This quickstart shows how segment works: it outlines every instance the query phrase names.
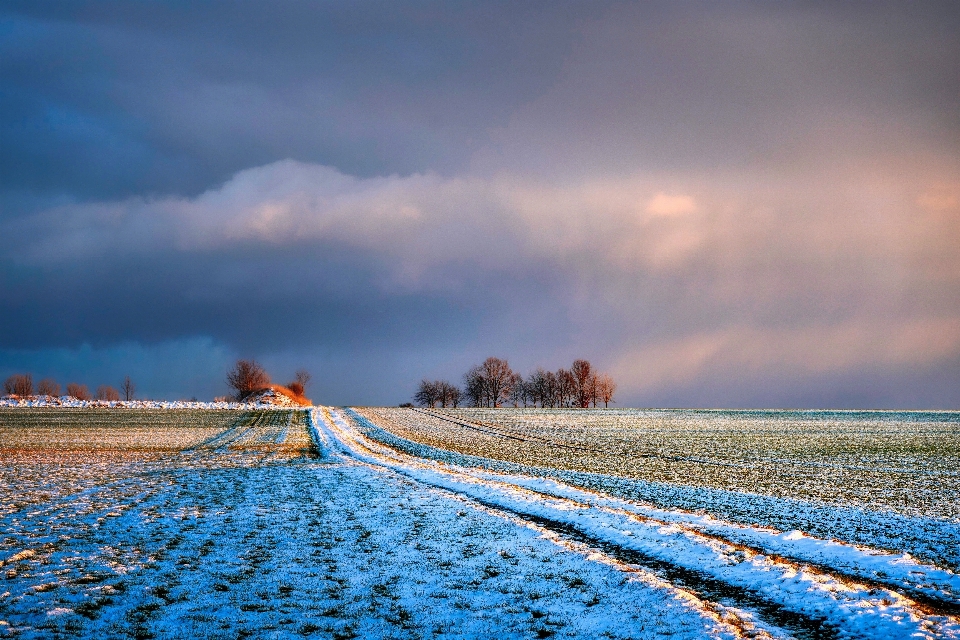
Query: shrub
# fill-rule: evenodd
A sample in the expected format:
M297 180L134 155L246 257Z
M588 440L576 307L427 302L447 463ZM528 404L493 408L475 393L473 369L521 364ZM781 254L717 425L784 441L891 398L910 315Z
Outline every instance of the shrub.
M56 396L60 396L61 392L60 386L53 378L43 378L38 384L37 390L39 395Z
M67 386L67 395L82 401L89 400L91 396L87 386L85 385L73 383L69 383Z
M97 389L95 398L98 400L105 401L116 401L120 400L120 393L115 388L105 385L100 385Z
M7 395L26 396L33 395L33 383L31 374L16 374L9 377L4 384L4 390Z

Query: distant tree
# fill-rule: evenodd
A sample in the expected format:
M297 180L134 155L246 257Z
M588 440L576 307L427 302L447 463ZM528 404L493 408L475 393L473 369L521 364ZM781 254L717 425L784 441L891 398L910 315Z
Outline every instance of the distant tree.
M616 384L610 375L606 374L600 374L597 378L597 397L603 402L605 407L612 401L616 390Z
M519 374L515 373L511 376L510 387L510 399L514 407L522 406L527 407L531 397L526 383Z
M132 401L134 398L136 387L129 376L125 376L125 377L121 385L120 390L125 401Z
M590 379L593 372L591 365L587 360L579 359L574 361L570 371L573 376L575 384L575 399L577 406L584 408L588 407L591 400Z
M301 369L296 372L294 381L291 382L286 386L297 395L300 396L304 396L307 384L311 378L310 374L305 369Z
M479 366L475 366L468 371L464 376L463 398L472 406L479 407L484 406L485 392L485 384L482 373Z
M524 383L529 400L535 406L539 405L543 407L547 406L544 402L545 392L545 385L544 374L546 373L543 369L538 367L535 371L528 376Z
M405 402L405 403L398 404L400 408L411 408L414 406L413 404L409 402Z
M87 386L85 385L74 383L68 383L66 388L67 390L67 395L82 401L89 400L91 396Z
M4 384L4 390L7 395L25 396L29 396L33 395L33 383L31 374L27 373L25 374L14 374L7 379Z
M53 378L45 378L40 380L37 387L38 394L50 396L60 396L61 392L60 386Z
M116 401L120 400L120 393L115 388L105 385L99 385L96 391L95 399L102 401Z
M556 391L555 395L557 407L568 407L573 406L576 399L577 390L575 377L572 372L561 368L555 373L556 381Z
M598 378L598 374L595 370L589 377L587 383L587 394L589 398L589 401L595 409L599 400Z
M499 407L504 402L510 400L512 388L518 378L509 366L507 360L491 357L486 359L483 363L472 368L464 375L464 382L463 397L469 401L473 406L482 407Z
M541 406L545 406L554 407L561 406L561 402L559 396L559 385L556 373L549 371L543 371L544 378L543 385L543 397L541 400Z
M483 381L485 406L498 407L510 398L513 384L517 378L506 360L493 357L489 357L479 367Z
M447 381L435 381L438 396L441 407L450 407L454 408L458 407L462 397L462 392L457 386Z
M309 382L312 377L309 372L301 368L295 374L295 381L300 384L303 390L305 391Z
M424 379L420 383L418 389L414 395L414 402L421 406L426 407L434 408L440 400L440 391L436 382Z
M268 387L271 383L270 378L263 367L254 360L238 360L232 369L227 374L227 384L236 391L236 399L242 401L252 394Z

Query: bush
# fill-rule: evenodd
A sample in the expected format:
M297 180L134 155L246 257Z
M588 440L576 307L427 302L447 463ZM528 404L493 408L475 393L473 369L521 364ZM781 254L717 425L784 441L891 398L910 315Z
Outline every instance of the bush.
M69 383L67 386L67 395L82 401L89 400L91 396L87 386L85 385L73 383Z
M303 396L305 390L303 384L298 381L293 381L287 385L287 388L297 396Z
M56 396L60 396L61 392L60 386L53 378L43 378L38 384L37 390L39 395Z
M120 395L119 391L112 387L105 385L101 385L97 388L96 395L96 400L105 401L120 401Z
M7 395L26 396L33 395L33 383L31 374L16 374L9 377L4 384L4 390Z

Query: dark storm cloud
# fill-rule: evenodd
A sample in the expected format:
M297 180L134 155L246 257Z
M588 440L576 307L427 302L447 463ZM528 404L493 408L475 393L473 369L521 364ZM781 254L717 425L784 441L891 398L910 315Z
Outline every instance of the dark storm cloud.
M513 5L492 3L464 4L455 9L444 3L172 3L23 3L8 9L3 24L1 85L4 104L2 186L10 192L59 193L81 198L106 198L145 193L196 193L240 170L286 157L328 164L358 175L437 169L456 170L484 139L486 127L504 123L514 107L548 87L560 67L578 21L600 10L596 7Z
M222 381L196 382L239 354L261 357L280 379L304 363L317 373L316 400L353 403L402 402L421 376L457 378L466 367L490 354L509 357L521 369L562 366L583 355L617 375L624 405L952 406L960 402L960 53L959 12L950 4L730 3L693 4L359 4L21 4L5 14L0 48L0 140L0 374L26 368L73 375L85 367L109 379L137 366L148 392L179 396L222 393ZM181 384L163 375L180 358L196 375Z

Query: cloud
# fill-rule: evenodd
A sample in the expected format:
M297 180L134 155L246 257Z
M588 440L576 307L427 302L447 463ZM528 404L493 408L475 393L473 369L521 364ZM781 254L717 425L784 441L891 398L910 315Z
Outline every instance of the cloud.
M34 379L51 376L56 378L63 388L69 382L86 383L91 390L102 384L118 388L125 376L129 375L136 385L138 397L155 398L187 398L201 396L207 399L226 393L227 389L223 380L227 369L236 357L232 349L207 337L198 336L149 344L127 341L105 346L95 346L85 343L73 348L19 349L0 349L0 375L3 379L12 374L25 371L34 373Z
M669 195L659 191L646 205L645 210L650 216L662 216L666 217L679 216L695 212L697 209L695 201L692 197L683 195Z
M423 375L450 375L493 352L519 365L557 367L581 355L621 372L625 403L649 397L682 404L712 401L814 403L841 388L839 402L960 402L955 333L960 304L960 167L955 112L960 23L949 5L782 6L748 2L687 7L669 3L589 3L589 7L493 5L382 10L291 3L281 11L249 5L145 6L125 9L13 6L2 48L5 152L0 172L0 347L34 353L88 343L155 345L202 334L225 348L290 365L301 354L335 374L340 396L358 402L397 401L392 391Z
M929 186L960 185L960 170L945 161L932 173L927 165L912 167L909 159L863 171L778 175L692 176L682 186L676 177L653 174L559 183L511 175L443 177L433 173L367 178L346 175L331 167L284 161L240 172L221 186L191 198L142 199L62 206L4 225L5 255L26 268L44 268L120 256L142 263L250 251L278 257L293 251L343 252L378 265L374 286L383 294L469 296L479 281L491 293L504 278L518 282L546 273L545 300L588 325L602 308L621 317L610 335L654 346L677 339L678 353L665 356L664 376L682 364L716 357L725 362L761 362L770 367L799 367L811 374L875 362L866 356L838 358L850 350L839 345L876 344L880 355L894 343L879 339L910 326L948 326L960 313L954 292L960 283L960 225L953 209L929 206ZM269 278L250 281L220 280L226 291L268 291L281 296ZM929 360L917 339L902 360L878 357L885 366ZM887 318L887 324L839 335L837 326L855 326L870 315ZM792 362L778 345L782 343L822 363ZM285 272L292 292L302 291L306 276ZM642 317L647 327L638 337L627 327ZM925 330L918 334L935 346L937 332ZM835 346L825 350L811 348L819 340ZM741 339L747 321L758 328ZM336 269L355 269L341 261Z
M789 372L791 376L800 378L879 367L898 368L923 368L960 359L960 317L932 317L896 323L882 318L857 318L833 325L821 325L786 328L735 326L709 333L697 334L665 342L643 345L620 356L613 369L623 379L634 381L636 390L652 390L678 384L687 385L732 371L742 379L759 379L774 369Z

